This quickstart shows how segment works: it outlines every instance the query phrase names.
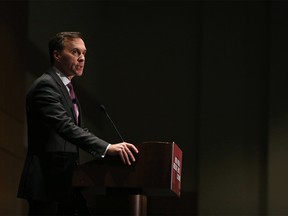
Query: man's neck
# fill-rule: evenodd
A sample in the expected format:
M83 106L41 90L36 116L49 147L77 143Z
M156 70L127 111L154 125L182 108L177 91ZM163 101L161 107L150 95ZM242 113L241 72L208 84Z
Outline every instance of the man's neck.
M60 69L62 68L57 65L53 65L53 68L57 70L56 71L60 73L62 77L63 76L64 76L71 81L74 76L68 76L62 71L64 70Z
M71 79L70 79L61 72L57 67L53 66L54 69L56 73L64 84L65 85L66 85L71 82Z

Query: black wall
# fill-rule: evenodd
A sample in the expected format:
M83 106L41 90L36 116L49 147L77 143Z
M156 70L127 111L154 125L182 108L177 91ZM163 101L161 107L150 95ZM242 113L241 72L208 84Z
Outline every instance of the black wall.
M287 3L280 1L132 1L30 1L28 11L27 46L33 61L27 61L27 86L49 66L47 43L51 35L59 31L81 31L86 35L87 57L85 73L83 77L75 79L87 125L93 132L111 142L119 142L118 138L110 124L100 111L98 105L103 103L118 127L125 140L134 143L150 140L167 141L175 141L183 151L182 197L178 199L174 198L149 198L149 214L200 215L244 215L287 214L288 210L285 204L287 190L284 183L288 180L285 170L287 146L286 141L286 99L287 93L285 69L287 24L288 18L286 14ZM83 161L89 160L88 156L83 152Z

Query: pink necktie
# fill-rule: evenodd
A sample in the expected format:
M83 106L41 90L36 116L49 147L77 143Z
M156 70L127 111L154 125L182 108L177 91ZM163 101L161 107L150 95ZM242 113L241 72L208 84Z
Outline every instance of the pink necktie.
M70 97L72 101L75 114L76 120L76 124L78 124L78 119L79 113L78 108L76 102L76 98L73 86L71 82L67 84L68 87L70 91Z

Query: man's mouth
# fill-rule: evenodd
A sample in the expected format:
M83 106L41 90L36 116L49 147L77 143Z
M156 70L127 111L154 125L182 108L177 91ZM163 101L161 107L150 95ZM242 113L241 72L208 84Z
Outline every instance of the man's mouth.
M85 67L82 65L76 65L76 69L83 69Z

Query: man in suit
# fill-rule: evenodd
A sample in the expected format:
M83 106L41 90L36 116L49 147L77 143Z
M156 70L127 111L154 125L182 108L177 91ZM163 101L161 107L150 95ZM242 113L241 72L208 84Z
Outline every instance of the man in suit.
M18 197L27 199L29 204L29 215L85 215L89 214L85 201L80 192L71 186L73 170L79 162L79 148L88 152L96 158L105 157L106 154L111 155L118 155L125 164L129 165L135 161L134 153L138 153L137 148L132 144L124 142L115 144L111 144L99 138L90 132L87 128L82 128L81 117L81 109L78 101L73 89L70 85L73 77L82 75L85 63L86 48L81 33L77 32L60 32L53 37L49 42L49 51L51 63L51 68L33 83L27 95L26 102L26 107L28 131L28 150L18 191Z

